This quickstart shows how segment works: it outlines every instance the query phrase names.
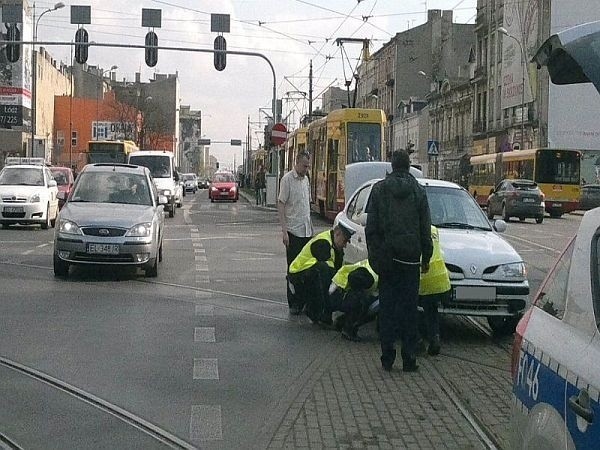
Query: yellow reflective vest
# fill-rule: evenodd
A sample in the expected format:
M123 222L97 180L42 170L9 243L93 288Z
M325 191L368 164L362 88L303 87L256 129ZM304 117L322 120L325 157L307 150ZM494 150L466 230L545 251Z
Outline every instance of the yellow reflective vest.
M303 248L296 258L291 262L289 269L289 273L297 273L309 269L317 263L317 259L312 255L311 248L312 243L320 239L324 239L328 241L331 247L330 253L330 257L327 261L328 265L333 268L335 267L335 251L333 245L332 235L331 230L326 230L313 237Z
M378 275L374 272L369 263L367 258L363 260L353 264L348 264L343 266L337 271L332 280L334 284L343 290L346 290L348 285L348 280L349 274L358 268L363 267L367 269L374 279L374 284L366 291L370 295L376 295L378 288Z
M420 280L419 295L423 296L443 293L449 291L451 288L448 271L446 267L439 241L439 232L435 226L431 226L431 235L433 243L433 254L430 260L429 269L428 273L421 273Z

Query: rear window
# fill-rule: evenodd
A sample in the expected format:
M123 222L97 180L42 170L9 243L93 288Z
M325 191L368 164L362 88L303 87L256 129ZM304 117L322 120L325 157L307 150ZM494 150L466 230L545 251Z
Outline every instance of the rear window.
M538 188L537 184L535 182L527 181L514 181L511 183L514 188L518 190L537 190Z

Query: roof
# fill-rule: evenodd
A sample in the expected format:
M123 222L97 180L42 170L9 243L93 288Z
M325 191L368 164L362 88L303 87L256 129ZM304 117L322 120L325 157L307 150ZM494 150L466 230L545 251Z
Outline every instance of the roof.
M163 156L174 157L174 156L173 152L164 150L141 150L130 153L129 156Z
M122 173L144 173L149 170L145 166L141 166L129 164L122 164L100 163L94 164L89 164L84 167L84 172L101 172L112 171Z

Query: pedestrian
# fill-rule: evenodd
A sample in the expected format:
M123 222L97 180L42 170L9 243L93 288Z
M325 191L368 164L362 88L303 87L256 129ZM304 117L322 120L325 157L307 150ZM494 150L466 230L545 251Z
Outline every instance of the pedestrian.
M399 325L402 348L403 371L413 372L418 369L416 362L416 351L418 336L418 298L420 271L425 272L429 271L429 261L433 252L431 236L431 221L427 197L424 189L409 172L410 164L409 154L402 150L392 152L392 172L373 186L366 210L368 214L365 231L369 262L374 271L379 275L379 319L381 350L381 363L384 370L388 371L392 369L396 357L395 342Z
M264 167L261 165L258 169L256 174L255 181L256 205L263 205L263 192L266 187L266 176Z
M361 340L358 334L359 327L369 321L369 307L377 300L378 276L371 268L367 259L354 263L343 265L334 276L329 291L329 311L342 311L344 314L335 318L336 329L340 330L343 338L357 343Z
M295 167L281 178L277 207L282 233L282 241L286 248L286 254L288 273L286 277L287 283L287 298L290 313L294 315L301 314L304 307L302 303L294 298L294 293L290 290L289 269L292 262L311 238L313 234L313 227L310 215L310 188L307 174L310 166L310 155L306 152L299 152L296 157Z
M328 325L332 324L331 312L328 306L328 292L333 276L342 267L344 254L343 250L354 232L338 223L333 229L326 230L313 237L301 250L289 266L289 277L293 290L295 301L299 304L306 305L306 315L315 323L321 322Z
M426 273L422 273L420 277L419 294L419 302L423 309L423 316L428 347L427 351L429 355L434 356L439 354L441 349L439 322L439 304L449 297L451 286L449 278L449 274L444 261L443 252L440 246L439 232L436 227L431 225L431 235L433 246L433 253L429 265L429 269Z

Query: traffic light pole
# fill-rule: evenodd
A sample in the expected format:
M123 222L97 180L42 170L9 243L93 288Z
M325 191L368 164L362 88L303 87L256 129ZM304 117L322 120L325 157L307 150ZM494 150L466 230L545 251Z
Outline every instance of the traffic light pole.
M272 116L275 121L277 100L276 93L276 76L274 68L270 60L263 54L256 52L249 52L233 50L221 50L183 47L162 46L155 46L155 50L180 51L196 53L223 53L235 55L259 57L267 62L271 70L273 79L272 94ZM6 45L10 44L19 45L32 45L57 46L68 46L85 45L91 47L125 48L146 49L146 45L106 43L101 43L92 41L84 44L68 41L59 42L45 41L35 42L37 41L14 41L0 40L0 45Z

